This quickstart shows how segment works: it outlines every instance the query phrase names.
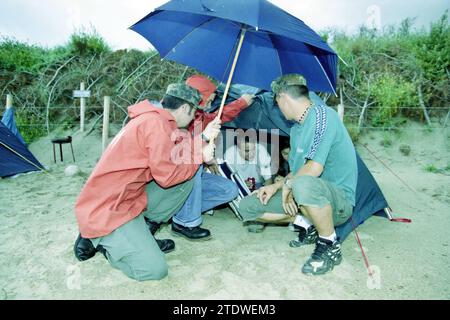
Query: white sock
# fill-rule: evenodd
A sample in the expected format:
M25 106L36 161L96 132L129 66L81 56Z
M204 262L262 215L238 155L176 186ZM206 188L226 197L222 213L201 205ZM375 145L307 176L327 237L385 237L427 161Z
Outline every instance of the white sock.
M331 233L331 235L326 237L321 235L318 236L323 239L328 240L334 243L337 239L337 236L335 230L332 235Z
M306 230L313 224L305 217L301 215L297 215L294 222L295 225L302 227Z

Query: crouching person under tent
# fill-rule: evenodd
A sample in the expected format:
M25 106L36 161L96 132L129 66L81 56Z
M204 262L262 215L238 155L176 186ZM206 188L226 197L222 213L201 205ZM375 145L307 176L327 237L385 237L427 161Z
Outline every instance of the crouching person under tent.
M342 261L341 249L334 227L345 223L352 214L355 203L355 194L358 173L356 153L351 138L334 110L324 106L313 104L309 98L305 79L297 73L280 77L272 83L272 90L275 95L275 100L285 118L296 122L290 133L290 143L289 164L291 173L283 180L268 186L263 187L240 201L239 209L244 221L256 221L275 223L286 223L296 221L300 227L298 239L289 244L296 247L315 243L315 250L302 269L302 273L317 275L329 272Z
M201 99L200 92L184 84L170 84L162 101L162 108L157 108L146 100L128 108L131 120L114 139L105 151L82 190L76 202L75 212L81 234L75 243L74 252L78 260L83 261L93 257L97 251L102 252L113 267L122 271L129 277L140 281L164 278L169 273L163 252L171 251L176 246L172 240L155 240L143 217L148 217L153 221L166 222L181 208L193 189L194 177L202 162L210 162L214 156L214 145L203 143L201 139L193 140L191 135L183 133L177 128L186 128L194 118L195 110ZM210 123L203 134L209 139L214 139L220 131L219 119ZM151 182L155 182L162 187L156 194L149 192Z
M188 198L184 203L180 210L173 216L171 226L172 233L193 241L207 240L211 238L211 234L210 230L200 227L202 223L202 213L213 209L218 206L231 201L237 197L238 193L236 185L231 181L215 174L207 173L201 165L193 180L194 187ZM185 83L199 92L201 96L201 100L194 116L194 120L188 125L188 131L193 137L201 136L205 142L209 142L207 135L207 125L217 117L218 112L206 112L209 108L216 95L216 87L208 78L199 75L195 75L188 78ZM233 120L238 114L252 103L252 95L244 94L236 100L225 106L221 119L225 122ZM162 224L147 218L145 219L154 235ZM160 188L156 183L152 182L147 188L148 192L155 194L165 191ZM214 164L208 168L214 168Z

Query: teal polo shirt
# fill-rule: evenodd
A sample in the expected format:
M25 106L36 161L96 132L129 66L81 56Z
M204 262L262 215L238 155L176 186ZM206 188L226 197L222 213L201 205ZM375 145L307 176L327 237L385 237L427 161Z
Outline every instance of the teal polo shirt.
M332 183L337 186L343 189L348 200L355 206L355 195L358 173L355 148L347 131L336 111L328 107L320 105L313 105L303 123L304 124L297 123L291 128L290 137L290 142L289 165L294 175L305 164L307 160L312 160L321 164L324 168L320 178Z

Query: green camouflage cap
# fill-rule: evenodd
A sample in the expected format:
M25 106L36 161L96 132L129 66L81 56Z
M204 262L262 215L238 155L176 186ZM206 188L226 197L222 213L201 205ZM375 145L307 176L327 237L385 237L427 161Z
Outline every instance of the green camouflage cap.
M298 74L286 74L288 75L283 75L272 81L271 86L272 91L274 94L278 94L283 88L294 85L307 85L306 80L302 75Z
M173 83L168 86L165 94L171 96L181 99L189 103L195 107L197 109L202 99L201 95L198 90L195 89L189 86L184 83Z

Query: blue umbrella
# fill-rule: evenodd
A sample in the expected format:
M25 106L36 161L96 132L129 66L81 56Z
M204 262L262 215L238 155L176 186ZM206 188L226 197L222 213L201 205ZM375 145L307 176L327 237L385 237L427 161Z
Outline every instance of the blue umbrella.
M162 58L178 62L190 66L223 82L228 78L223 104L226 98L231 81L269 90L271 81L282 74L299 73L305 77L311 90L335 93L337 73L337 55L317 34L302 21L267 1L261 0L172 0L156 9L130 28L144 37L158 50Z

